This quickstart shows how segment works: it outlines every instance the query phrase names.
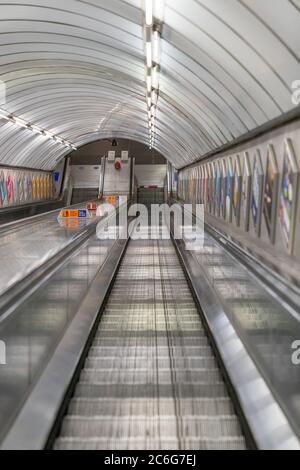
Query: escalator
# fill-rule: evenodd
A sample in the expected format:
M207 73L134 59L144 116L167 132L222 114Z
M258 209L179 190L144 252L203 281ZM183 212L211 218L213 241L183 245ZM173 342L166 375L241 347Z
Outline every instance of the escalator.
M121 263L78 382L61 425L59 434L54 444L54 449L103 449L107 450L122 449L245 449L247 445L234 407L207 336L185 275L171 240L131 240Z
M13 294L2 306L0 337L7 347L7 364L1 369L0 408L0 449L61 449L150 450L242 449L255 447L263 449L299 449L299 372L290 359L290 345L299 335L299 319L283 306L278 293L276 300L253 274L253 268L231 255L232 245L205 230L203 246L194 251L189 251L185 239L175 240L166 239L168 232L166 225L140 227L143 237L136 241L132 236L133 227L128 231L129 241L125 238L101 240L95 232L98 221L91 219L87 226L70 229L57 222L57 212L15 225L13 234L6 233L1 257L15 253L17 246L21 255L15 261L29 277L23 280L9 277L17 271L12 257L2 275L2 283L21 293L15 306ZM43 261L41 265L26 255L26 243L33 243L30 233L34 234L36 256ZM149 208L153 200L153 192L143 190L143 201ZM110 217L114 227L115 219L110 215L101 222L106 226ZM128 220L135 229L139 222L132 218Z

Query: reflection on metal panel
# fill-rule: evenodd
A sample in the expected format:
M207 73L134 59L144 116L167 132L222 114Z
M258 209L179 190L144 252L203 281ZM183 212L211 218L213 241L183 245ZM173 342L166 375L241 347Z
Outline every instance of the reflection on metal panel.
M137 177L138 185L141 186L154 186L163 187L167 172L166 165L135 165L135 176Z
M101 165L99 161L99 165L71 165L71 176L73 183L74 189L97 188L99 187L100 175L101 169Z

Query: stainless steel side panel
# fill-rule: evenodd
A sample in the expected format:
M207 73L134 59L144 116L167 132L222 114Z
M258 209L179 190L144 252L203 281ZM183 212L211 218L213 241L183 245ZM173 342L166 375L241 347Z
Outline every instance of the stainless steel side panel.
M84 300L50 360L43 371L41 377L34 387L13 425L1 445L0 449L31 449L36 450L44 448L63 399L73 376L87 340L113 277L115 271L126 245L127 240L117 240L111 252L102 268L96 276Z
M278 403L275 399L269 387L259 371L225 312L223 307L210 283L209 283L195 258L194 253L186 250L184 241L175 240L175 242L182 260L185 266L213 337L236 393L257 445L261 449L300 449L300 444L299 440Z

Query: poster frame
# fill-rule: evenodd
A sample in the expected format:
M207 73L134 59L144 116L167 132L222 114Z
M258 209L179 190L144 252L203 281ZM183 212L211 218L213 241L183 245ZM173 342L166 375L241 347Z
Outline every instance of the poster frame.
M250 204L254 229L258 238L261 236L262 209L263 203L263 197L264 177L264 173L262 165L261 154L259 149L256 149L255 154L253 165L252 187L251 194L251 204ZM254 198L255 178L256 174L255 172L256 166L258 169L257 177L258 197L257 205L256 209L257 213L256 218L255 222L253 208Z
M234 159L233 181L232 202L232 208L237 227L240 227L241 209L242 184L242 174L241 167L240 156L237 154ZM234 195L236 191L236 193L237 203L235 208L234 201ZM236 188L236 182L238 186L237 191Z
M225 218L227 222L232 223L233 211L232 203L233 201L233 172L232 157L230 156L228 157L227 158L227 163L226 184L226 189L225 204L225 208L226 214ZM230 194L229 201L228 200L228 189L230 190ZM229 177L231 179L228 181ZM229 175L230 172L230 177Z
M269 238L272 244L275 244L276 232L277 213L278 207L278 200L279 178L279 171L275 152L274 147L270 144L268 146L266 164L265 179L264 183L263 206L263 212L266 226ZM271 206L271 210L270 223L268 220L266 200L267 193L266 195L268 180L268 165L269 161L272 166L273 176L274 174L273 185L273 195L275 195L272 199Z
M226 196L227 176L227 164L226 159L222 159L221 163L222 179L221 186L220 205L220 214L223 219L226 219Z
M243 168L243 172L242 195L242 199L241 210L243 214L244 218L244 228L245 232L248 232L250 228L250 209L251 205L252 183L252 172L250 162L249 154L246 150L244 153L243 164L244 162Z
M293 254L295 238L295 234L297 211L297 207L299 188L299 170L293 145L291 139L287 138L284 143L284 155L282 169L281 181L279 191L279 204L278 215L282 233L288 253L291 255ZM291 207L291 213L290 232L288 237L285 232L282 224L280 215L281 209L281 201L282 189L284 177L285 162L287 158L291 166L293 178L292 187L293 185L292 195L293 193L293 201Z

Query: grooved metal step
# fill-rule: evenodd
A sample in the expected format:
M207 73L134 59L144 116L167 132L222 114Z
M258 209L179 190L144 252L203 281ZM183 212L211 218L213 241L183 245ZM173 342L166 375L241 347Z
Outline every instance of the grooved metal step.
M133 398L127 398L117 401L111 398L99 400L98 398L73 398L70 403L68 411L70 415L85 416L126 416L130 417L134 408L135 416L153 416L158 410L161 416L170 415L175 413L175 400L172 398L146 399ZM180 402L180 409L183 414L189 416L195 415L218 416L223 414L228 415L235 414L230 398L226 397L218 400L211 398L204 398L182 399Z
M91 438L104 438L110 435L116 439L120 439L128 437L133 438L137 438L142 435L146 435L153 439L157 436L162 435L172 439L181 434L186 438L201 436L205 438L234 437L240 432L239 423L236 416L182 416L178 427L177 418L174 414L171 416L162 416L159 414L148 418L132 416L118 417L117 422L112 421L111 416L91 417L80 417L70 415L65 418L61 431L61 437L79 437L84 438L88 435Z
M179 447L178 439L170 439L166 438L160 439L136 438L127 437L122 439L100 438L73 438L67 437L57 439L55 449L60 450L139 450L151 449L152 450L218 450L245 450L245 442L243 437L232 437L228 436L223 438L209 439L201 437L191 439L185 439L183 447Z
M96 334L62 425L60 437L56 440L55 449L88 449L127 450L151 449L155 450L182 449L245 449L246 445L236 414L200 318L183 271L171 241L146 240L130 242L105 308Z
M168 384L173 380L179 383L189 383L193 384L202 383L217 383L220 379L220 373L218 369L194 369L194 371L173 369L173 372L169 369L161 369L157 370L141 369L133 368L135 369L117 370L106 369L100 370L88 369L85 367L81 374L79 383L90 383L105 384L109 383L132 384L144 384L146 385L150 383Z

